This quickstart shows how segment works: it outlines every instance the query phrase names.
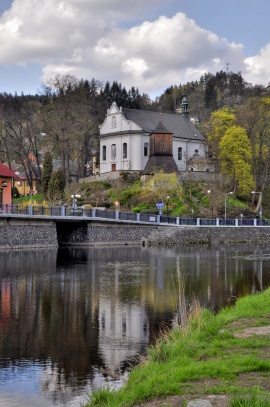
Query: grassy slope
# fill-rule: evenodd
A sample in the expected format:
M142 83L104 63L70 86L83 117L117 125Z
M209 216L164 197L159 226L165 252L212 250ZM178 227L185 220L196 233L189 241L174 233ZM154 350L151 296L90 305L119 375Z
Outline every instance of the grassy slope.
M144 359L140 365L133 369L125 386L119 392L111 392L107 390L101 390L94 394L87 406L108 406L112 407L133 406L141 402L160 396L175 394L179 395L187 393L241 395L249 393L253 394L257 397L259 393L270 398L270 387L261 385L266 376L269 384L270 368L270 358L266 355L269 348L269 340L267 335L254 335L250 337L235 337L234 333L248 326L267 326L270 322L270 289L263 293L243 298L238 301L235 306L224 309L217 315L213 315L209 310L201 310L198 306L194 308L186 328L169 332L156 342L156 346L149 348L148 357ZM256 376L255 382L247 383L240 378L245 374L252 374Z

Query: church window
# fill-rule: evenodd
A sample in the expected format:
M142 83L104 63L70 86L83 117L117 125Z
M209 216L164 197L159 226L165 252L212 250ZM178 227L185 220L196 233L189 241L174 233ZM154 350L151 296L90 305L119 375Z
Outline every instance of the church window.
M195 152L197 155L199 151L197 150L199 149L195 149Z
M145 142L144 145L144 156L148 156L148 142Z
M105 161L106 161L106 146L103 146L102 149L102 160Z
M182 160L182 147L179 147L178 150L178 160Z
M127 157L127 143L123 143L123 159L126 159Z
M116 144L112 144L111 147L111 159L114 161L116 158Z
M116 118L114 115L112 118L112 128L116 128L117 127L116 122Z

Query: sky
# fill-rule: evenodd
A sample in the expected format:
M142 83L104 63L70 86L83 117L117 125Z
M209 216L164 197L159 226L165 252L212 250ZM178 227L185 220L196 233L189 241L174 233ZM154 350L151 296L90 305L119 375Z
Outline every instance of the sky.
M214 74L220 70L241 73L245 81L254 85L268 85L270 81L270 0L91 0L0 0L0 92L34 94L42 92L42 85L57 75L72 75L80 79L96 79L103 83L117 81L128 89L132 86L138 87L140 93L147 93L152 100L163 93L170 85L178 85L197 80L204 74L210 72Z

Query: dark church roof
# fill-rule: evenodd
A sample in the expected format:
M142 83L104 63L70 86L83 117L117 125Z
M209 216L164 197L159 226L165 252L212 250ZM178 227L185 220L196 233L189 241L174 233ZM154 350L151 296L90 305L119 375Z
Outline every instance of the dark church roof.
M172 132L168 131L164 126L162 120L162 118L161 118L158 125L157 126L153 131L153 134L172 134Z
M144 169L142 173L142 175L150 175L162 170L163 172L167 174L172 173L180 174L179 170L172 156L156 156L152 155L154 156L150 156Z
M126 119L134 122L141 127L144 132L149 133L153 133L156 128L159 124L161 118L163 126L169 131L166 133L173 133L173 137L183 138L197 140L205 140L204 137L188 119L179 114L160 113L158 112L144 110L130 109L123 108L122 110Z

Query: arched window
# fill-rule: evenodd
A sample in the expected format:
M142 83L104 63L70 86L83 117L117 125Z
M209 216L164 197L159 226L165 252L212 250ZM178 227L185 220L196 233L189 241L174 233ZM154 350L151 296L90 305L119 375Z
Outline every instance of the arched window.
M145 142L144 145L144 156L148 156L148 142Z
M179 147L178 150L178 160L182 160L182 147Z
M127 143L123 143L123 159L126 159L127 157Z
M114 115L112 118L112 128L116 128L117 127L116 124L116 118Z
M111 159L114 161L116 158L116 144L112 144L111 147Z
M106 161L106 146L103 146L102 149L102 160L105 161Z

